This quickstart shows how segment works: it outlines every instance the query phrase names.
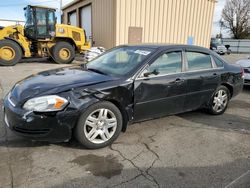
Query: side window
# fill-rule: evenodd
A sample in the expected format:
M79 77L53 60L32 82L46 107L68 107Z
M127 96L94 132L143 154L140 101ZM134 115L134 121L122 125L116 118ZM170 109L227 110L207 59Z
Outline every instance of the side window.
M55 20L54 13L53 11L48 11L48 24L50 25L54 25L55 24Z
M149 76L152 75L161 75L174 73L178 73L182 71L182 52L180 51L176 51L178 52L169 52L162 55L155 60L144 72L145 74L146 72Z
M213 57L213 59L217 67L223 67L224 65L224 63L219 59L215 57Z
M186 52L188 65L188 69L189 71L198 70L208 69L212 68L212 64L210 55L198 52Z

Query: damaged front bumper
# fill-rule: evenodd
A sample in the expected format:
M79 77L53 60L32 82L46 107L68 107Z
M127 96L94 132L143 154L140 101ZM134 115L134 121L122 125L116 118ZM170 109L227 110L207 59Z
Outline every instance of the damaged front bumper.
M9 102L7 98L5 98L4 103L4 122L12 131L18 135L22 136L27 137L33 140L43 141L56 142L62 142L70 140L72 135L72 130L77 122L79 114L76 110L69 110L65 109L64 111L53 113L46 113L48 114L40 113L28 112L21 108L15 107Z

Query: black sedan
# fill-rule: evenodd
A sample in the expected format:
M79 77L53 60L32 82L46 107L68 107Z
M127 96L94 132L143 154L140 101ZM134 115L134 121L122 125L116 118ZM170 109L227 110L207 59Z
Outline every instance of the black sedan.
M243 86L243 73L240 67L228 64L215 53L207 49L199 47L182 45L142 45L138 46L121 46L114 48L87 64L46 71L29 77L17 83L4 99L4 117L6 125L17 134L36 140L55 142L68 141L74 135L81 144L88 148L100 148L109 145L117 138L121 131L125 131L129 123L190 111L202 108L215 115L221 114L226 110L229 100L240 92Z

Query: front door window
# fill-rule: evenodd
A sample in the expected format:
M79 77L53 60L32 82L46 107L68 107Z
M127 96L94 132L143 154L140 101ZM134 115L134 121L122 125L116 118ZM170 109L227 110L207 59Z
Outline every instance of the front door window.
M165 53L159 57L149 66L144 70L143 75L144 77L148 77L164 75L178 73L182 72L182 52L180 51L176 51L178 52L171 52Z

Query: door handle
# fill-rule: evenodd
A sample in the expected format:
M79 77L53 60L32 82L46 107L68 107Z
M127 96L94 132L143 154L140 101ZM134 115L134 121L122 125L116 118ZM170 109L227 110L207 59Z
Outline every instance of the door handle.
M217 76L218 74L217 73L213 73L213 76Z
M175 80L176 81L174 82L179 84L184 82L184 79L178 78Z

